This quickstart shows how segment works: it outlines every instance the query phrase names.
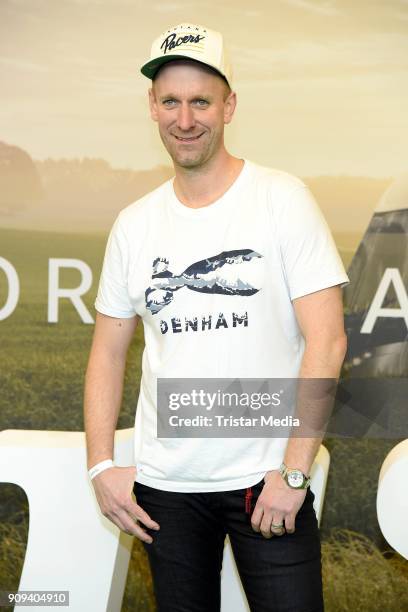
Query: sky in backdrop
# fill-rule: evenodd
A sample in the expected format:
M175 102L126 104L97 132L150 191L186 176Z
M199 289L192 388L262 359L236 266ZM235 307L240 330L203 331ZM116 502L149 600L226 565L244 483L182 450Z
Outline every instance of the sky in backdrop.
M150 81L138 72L141 64L148 59L152 40L169 26L185 22L199 23L222 31L228 44L234 67L234 87L238 96L238 107L232 124L227 127L227 143L233 154L304 176L347 174L378 177L392 177L408 170L408 0L284 0L164 1L148 0L0 0L0 140L23 148L35 159L96 157L105 159L115 167L145 169L170 163L147 109L147 89Z

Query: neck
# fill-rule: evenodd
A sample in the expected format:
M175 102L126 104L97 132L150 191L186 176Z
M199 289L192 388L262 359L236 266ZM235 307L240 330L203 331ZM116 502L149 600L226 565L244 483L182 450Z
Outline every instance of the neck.
M225 149L220 151L219 155L213 158L207 163L197 168L190 169L175 165L175 178L173 183L176 196L184 205L193 208L199 208L209 205L221 197L229 188L233 184L243 168L244 161L229 154Z

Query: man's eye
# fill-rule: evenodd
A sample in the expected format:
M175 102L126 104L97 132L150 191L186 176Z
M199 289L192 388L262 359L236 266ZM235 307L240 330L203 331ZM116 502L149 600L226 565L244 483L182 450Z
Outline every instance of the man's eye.
M163 103L165 106L170 107L174 105L175 104L175 100L173 99L166 99L168 100L164 100Z
M201 106L203 107L208 105L208 101L203 99L198 99L195 101L196 105Z

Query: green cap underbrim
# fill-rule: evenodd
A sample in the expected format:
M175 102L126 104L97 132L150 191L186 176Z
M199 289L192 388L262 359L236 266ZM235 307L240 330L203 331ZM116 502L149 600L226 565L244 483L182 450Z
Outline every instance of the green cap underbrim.
M141 67L141 71L143 75L152 80L160 67L169 62L175 60L182 59L186 59L211 68L214 72L220 76L228 83L226 77L218 70L209 64L200 61L190 57L190 56L178 54L174 54L156 58L148 62Z

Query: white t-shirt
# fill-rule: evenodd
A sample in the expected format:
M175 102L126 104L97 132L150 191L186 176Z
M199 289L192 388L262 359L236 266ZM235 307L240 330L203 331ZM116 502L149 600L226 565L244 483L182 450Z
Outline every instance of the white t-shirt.
M291 300L334 285L346 285L349 281L327 224L310 191L300 179L281 170L269 169L246 160L241 173L223 196L210 205L196 209L185 206L176 198L172 178L150 193L120 211L109 234L95 307L98 311L109 316L124 318L139 315L143 320L145 335L140 391L135 418L134 457L138 482L162 490L188 492L233 490L253 486L269 470L278 468L283 458L287 439L276 438L157 438L157 378L294 378L298 376L304 349L304 339L298 326Z

